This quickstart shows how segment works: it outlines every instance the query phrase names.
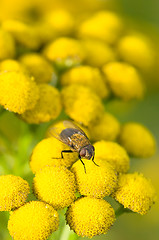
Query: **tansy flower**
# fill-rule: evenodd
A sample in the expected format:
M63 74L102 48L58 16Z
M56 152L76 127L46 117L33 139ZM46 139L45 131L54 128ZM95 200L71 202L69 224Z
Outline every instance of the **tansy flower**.
M98 68L94 68L89 66L84 65L86 66L80 66L72 68L64 73L61 77L61 83L63 86L71 84L79 84L90 87L94 92L102 98L108 97L109 91L104 81L103 77Z
M35 82L33 77L29 77L28 75L23 73L23 72L10 71L8 72L1 72L0 77L0 104L7 110L21 114L25 111L34 107L39 97L39 90Z
M87 197L83 197L74 202L68 209L66 213L66 220L70 227L70 229L74 231L78 236L91 238L94 236L107 233L107 232L113 224L115 220L115 214L113 209L109 203L102 199L99 199Z
M107 11L102 11L95 13L95 15L84 21L83 21L79 27L79 36L83 38L88 38L97 39L105 41L110 44L112 44L116 42L120 35L123 27L122 24L121 20L115 13Z
M153 65L155 60L155 56L154 49L153 49L151 41L146 36L131 34L133 35L128 35L121 38L118 43L118 51L121 58L126 61L144 70L144 71L151 68Z
M85 54L83 48L81 44L78 40L72 38L60 37L62 38L58 38L54 41L50 43L45 47L44 51L44 55L50 60L54 62L59 67L64 68L68 68L79 64L84 60L85 56Z
M75 177L77 185L77 189L81 195L98 198L102 198L111 194L114 190L117 184L117 176L111 164L105 161L98 159L95 158L95 163L99 165L98 166L94 164L91 160L83 159L82 160L85 166L86 172L86 174L80 160L73 164L71 170L75 175Z
M62 159L61 152L64 150L69 150L70 148L65 144L55 138L51 137L50 138L44 139L37 144L33 150L30 160L30 166L33 173L35 173L46 166L58 166L62 165L68 167L69 167L78 159L78 155L76 152L70 153L63 153L63 157Z
M84 39L86 40L82 40L82 45L84 46L85 54L86 52L86 57L85 62L89 65L96 67L101 67L108 62L116 60L115 59L115 53L111 47L102 41L90 39Z
M39 199L51 205L56 209L61 209L70 205L75 199L75 193L76 187L74 174L65 167L64 166L54 167L50 166L52 167L46 167L41 170L37 172L33 180L33 187L34 193L37 197Z
M36 104L35 107L30 110L26 111L20 117L27 122L30 123L38 124L43 122L47 122L51 120L52 119L56 119L60 113L62 108L60 94L58 90L54 87L50 85L43 83L45 84L40 84L38 85L39 91L39 95L40 95L39 99Z
M33 201L27 203L23 206L16 210L11 213L8 223L8 229L10 234L13 238L15 240L44 240L48 239L49 235L53 232L57 230L59 225L59 219L57 211L51 206L50 205L43 202Z
M53 76L54 73L55 75L55 71L52 66L44 57L39 54L35 53L29 53L31 54L26 54L21 56L19 60L26 68L30 73L32 75L35 77L35 81L39 83L47 83L51 81Z
M118 185L118 186L117 190L113 193L113 197L126 208L128 208L134 212L140 213L142 215L146 214L151 207L154 202L156 198L154 187L153 188L152 183L141 174L137 173L133 173L129 174L123 174L119 176Z
M68 116L74 120L78 122L83 123L87 127L90 123L94 123L98 121L102 116L104 112L104 108L100 99L90 88L83 86L75 84L73 84L63 88L62 93L62 100L64 107L64 109Z
M15 53L15 43L13 37L6 31L2 29L0 29L0 60L7 59L5 58L10 58L14 57Z
M106 77L106 79L111 89L115 96L122 98L124 100L136 99L140 99L143 97L144 91L144 86L142 82L142 80L137 70L132 66L126 63L118 62L112 62L103 66L103 71Z
M7 59L0 62L0 71L18 71L16 72L20 71L26 73L28 73L27 69L23 66L24 65L19 62L19 61L11 59Z
M99 141L94 144L95 150L95 156L100 159L105 160L112 164L112 165L117 172L127 172L129 168L129 157L126 151L123 147L118 144L114 142L106 141L103 140Z
M107 112L106 111L103 115L103 116L96 124L87 126L89 127L90 137L92 141L107 140L112 141L116 139L119 134L120 130L120 124L118 120L111 114Z
M17 208L23 205L25 202L30 191L29 185L27 181L24 180L20 177L12 175L4 175L0 176L0 211L9 211L13 209Z
M119 137L119 141L122 146L126 149L128 153L136 157L147 158L145 157L150 157L154 154L156 147L155 140L153 136L149 130L144 126L141 124L133 122L129 122L125 124L122 127Z

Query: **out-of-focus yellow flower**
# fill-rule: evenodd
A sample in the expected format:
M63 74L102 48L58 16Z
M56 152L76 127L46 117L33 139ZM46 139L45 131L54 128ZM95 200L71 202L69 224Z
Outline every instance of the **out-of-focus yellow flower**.
M113 224L115 220L115 215L114 210L109 203L102 199L99 199L87 197L83 197L74 202L68 209L66 213L66 220L72 230L79 236L92 238L94 236L107 233L109 229Z
M37 201L32 201L27 203L23 206L11 213L8 223L8 229L10 233L14 240L44 240L48 239L49 235L53 232L57 230L59 225L59 217L57 211L51 206L50 205L43 202Z
M23 73L23 72L10 71L8 72L1 72L0 77L0 104L7 110L21 114L25 112L26 110L31 109L35 106L39 97L39 90L35 82L33 77L29 77L28 75Z
M83 123L87 127L90 123L94 123L98 121L102 116L104 112L104 108L100 99L90 88L76 84L72 84L63 88L62 93L62 99L64 107L65 110L69 117L76 121L80 123Z
M62 108L60 94L58 90L54 87L50 85L44 83L38 85L39 89L39 93L40 97L35 106L35 107L30 110L24 112L21 116L22 119L29 123L38 124L43 122L47 122L51 120L52 119L56 119L60 113Z
M29 53L31 54L26 54L21 56L20 58L20 62L27 68L31 75L32 75L35 77L35 81L39 83L47 83L51 81L52 79L53 74L55 74L55 72L52 65L42 56L40 54L34 53Z
M119 140L120 144L126 149L128 153L136 157L147 158L145 157L150 157L155 153L156 145L155 140L153 136L149 130L144 126L141 124L133 122L129 122L123 125L120 133Z
M115 59L115 53L111 47L102 41L90 39L86 39L82 41L82 46L83 44L86 53L86 57L85 62L89 65L96 67L101 67L108 62L116 60Z
M75 194L76 186L74 174L65 167L63 166L56 167L50 166L52 167L46 167L41 170L37 172L33 180L33 186L34 192L38 199L50 204L51 205L56 209L61 209L70 205L75 199Z
M129 157L127 153L123 147L118 144L114 142L106 141L103 140L99 141L94 144L95 150L95 156L100 159L105 160L112 164L112 165L117 172L127 172L129 168Z
M155 55L154 50L150 41L146 36L136 35L135 34L133 35L123 36L125 37L121 38L118 44L118 51L122 59L144 70L151 69L155 61Z
M144 86L142 82L142 80L137 70L132 66L126 63L118 62L112 62L103 66L103 71L106 77L106 79L111 89L115 96L122 98L124 100L136 99L140 99L143 97L144 91Z
M15 43L13 37L6 31L2 29L0 29L0 60L6 59L7 58L11 58L15 56Z
M11 59L7 59L0 62L0 71L18 71L16 72L20 71L26 73L24 72L28 73L28 72L24 66L19 61Z
M103 116L97 124L88 126L90 134L90 137L92 141L106 140L113 141L116 139L119 134L120 130L120 124L118 120L111 114L107 112L106 111L103 115Z
M50 43L45 47L44 51L44 55L50 60L54 62L55 62L56 65L60 67L67 68L80 64L84 59L85 58L85 54L82 46L80 42L80 41L77 40L72 38L60 37L62 38L58 38L54 41Z
M117 175L113 168L111 164L105 161L98 159L95 158L95 163L99 166L95 165L92 161L86 159L82 159L85 165L86 173L85 172L80 160L74 163L71 169L75 175L75 177L77 185L77 189L81 195L98 198L102 198L111 194L114 190L117 184Z
M101 73L98 68L94 68L89 66L84 65L86 66L80 66L72 68L66 72L61 76L61 83L63 86L71 84L81 84L89 87L93 89L93 91L97 93L101 98L104 98L108 96L109 92L109 91L104 81L104 79Z
M121 34L121 33L123 26L123 25L119 16L118 17L115 13L107 11L102 11L95 13L95 15L84 21L83 21L79 27L79 36L83 38L88 38L97 39L105 41L110 44L111 44L115 43Z
M62 165L68 167L69 167L78 159L78 155L76 152L70 153L63 153L63 156L64 158L61 157L61 151L65 150L69 150L70 148L65 144L56 139L56 138L51 137L41 141L37 144L33 150L30 161L30 166L33 173L35 173L46 166L58 166Z
M12 35L17 42L26 47L32 49L38 49L41 43L39 40L37 32L35 31L36 29L31 25L29 25L21 21L12 19L7 19L9 20L5 20L2 24L2 28L4 29Z
M156 194L153 186L152 183L141 174L137 173L132 173L130 174L124 174L120 175L118 182L118 186L117 190L113 193L113 197L126 208L128 208L134 212L140 213L142 215L146 214L151 207L154 202L155 202L156 198Z
M3 175L1 176L0 177L0 211L9 211L19 207L23 205L25 202L30 191L30 188L28 182L24 180L20 177L12 175Z

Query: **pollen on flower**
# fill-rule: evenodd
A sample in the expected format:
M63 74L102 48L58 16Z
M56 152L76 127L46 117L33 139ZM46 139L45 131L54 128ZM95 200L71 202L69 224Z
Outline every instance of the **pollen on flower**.
M156 194L153 186L150 180L149 180L143 176L143 174L136 173L133 173L129 174L123 174L119 176L118 184L118 188L117 189L112 195L116 200L124 206L124 208L128 208L134 212L140 213L142 215L146 214L151 207L154 202L155 202L156 198Z
M58 166L62 165L68 167L69 167L78 159L78 155L76 152L68 153L63 153L63 159L61 156L61 151L65 150L69 150L70 148L60 141L55 138L51 137L50 138L44 139L37 144L33 150L30 160L30 166L33 173L35 173L46 166Z
M30 191L30 188L28 182L24 180L20 177L12 175L4 175L0 176L0 211L10 211L23 205L25 202Z
M86 65L82 66L79 66L72 68L64 73L61 77L61 83L63 86L71 84L79 84L90 87L96 94L102 98L104 98L108 96L109 92L108 88L101 73L98 68L94 68Z
M71 169L71 170L75 175L75 177L77 185L77 189L81 195L98 198L102 198L111 194L114 190L117 184L117 175L111 164L105 161L98 159L95 158L95 163L99 165L98 166L93 163L92 161L88 161L87 159L82 159L85 165L86 173L85 172L80 160L74 163Z
M39 97L39 90L34 80L34 78L30 77L22 72L13 71L9 71L7 72L5 71L0 73L0 104L7 110L21 114L27 110L32 109L35 105Z
M119 137L119 141L122 146L126 149L128 153L136 157L138 157L145 158L150 157L155 153L156 145L155 140L153 136L149 130L144 126L141 124L134 122L129 122L127 123L126 123L122 126L121 131Z
M36 201L32 201L27 203L23 206L16 210L12 212L11 211L10 217L8 223L8 229L10 234L13 238L15 240L38 240L36 239L44 240L48 239L49 235L53 232L57 230L59 225L59 217L57 211L51 206L50 205L43 202Z
M106 79L111 89L115 96L122 98L124 100L136 99L140 99L143 97L144 93L144 86L141 77L136 69L132 66L126 63L116 62L112 62L103 66L103 71L106 77Z
M123 173L128 171L129 167L129 157L126 151L123 147L118 144L114 142L101 140L102 141L95 142L94 146L95 148L95 154L96 158L98 158L107 161L112 164L112 165L117 172L121 172Z
M11 34L1 28L0 31L0 60L6 59L7 58L11 58L15 56L15 51L16 51L15 47L15 43L13 37L10 35Z
M50 166L52 167L46 167L41 170L37 172L33 180L33 185L34 193L37 197L38 199L50 204L51 205L56 209L61 209L68 206L74 201L76 197L75 196L76 186L74 174L65 167L64 166L54 167Z
M94 236L107 233L107 232L113 224L115 220L115 215L114 210L109 203L102 199L99 199L87 197L83 197L74 202L68 209L66 213L66 218L67 224L69 224L71 230L75 231L75 232L78 236L91 238Z
M82 123L86 126L87 126L91 123L96 123L103 116L104 110L104 106L103 106L100 98L89 88L81 85L75 84L71 84L71 85L64 87L62 91L62 100L64 107L65 112L67 113L69 117L75 121Z
M39 98L35 106L35 107L30 110L24 112L20 117L27 122L30 123L38 124L43 122L47 122L51 120L52 119L56 119L60 113L62 108L61 100L59 90L54 87L50 85L43 83L44 84L40 83L42 84L38 84L39 92L40 97Z

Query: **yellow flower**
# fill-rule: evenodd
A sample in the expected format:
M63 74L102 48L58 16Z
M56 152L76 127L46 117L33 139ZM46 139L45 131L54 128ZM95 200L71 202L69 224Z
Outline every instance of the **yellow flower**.
M155 61L155 55L154 50L150 41L146 36L144 36L137 34L132 35L134 34L126 36L125 36L122 38L120 40L118 44L118 51L122 59L144 70L151 69Z
M34 193L37 197L39 199L51 205L56 209L61 209L66 207L70 205L75 199L75 194L76 186L74 174L65 167L63 166L56 167L50 166L52 167L46 167L41 170L37 172L33 180L33 185Z
M24 180L20 177L12 175L3 175L1 176L0 177L0 211L9 211L19 207L23 205L25 202L30 191L30 188L28 182Z
M48 204L41 202L36 201L32 201L27 203L23 206L11 213L8 223L8 229L10 234L13 238L15 240L44 240L48 239L49 235L53 232L57 230L59 225L59 217L57 212L53 207Z
M129 168L129 157L127 154L127 153L123 147L118 144L114 142L106 141L102 140L100 141L99 141L94 144L95 150L95 156L100 159L105 160L112 164L112 165L117 172L127 172Z
M141 174L137 173L133 173L129 174L124 174L120 175L118 182L118 187L116 191L114 192L112 196L120 203L125 207L123 208L128 208L134 212L140 213L142 215L146 214L151 207L154 202L155 202L156 198L156 196L154 188L152 185L152 183Z
M54 87L50 85L43 83L45 84L40 84L38 85L40 98L39 99L36 104L35 107L30 110L24 112L21 116L22 119L29 123L40 124L38 123L46 122L50 121L52 119L56 119L60 113L62 108L60 94L58 90Z
M116 62L112 62L103 66L103 71L106 77L106 79L111 89L115 96L122 98L123 100L138 99L142 98L144 93L144 86L142 82L142 80L137 70L132 66L126 63Z
M83 197L74 202L68 209L66 213L66 220L72 230L79 236L92 238L94 236L107 233L109 229L113 224L115 220L115 214L113 209L109 203L102 199L99 199L87 197Z
M34 80L34 78L30 77L22 72L10 71L8 72L1 72L0 77L0 104L7 110L21 114L25 111L34 107L39 97L39 90Z
M133 122L129 122L125 124L124 124L121 130L120 136L119 137L119 141L122 146L126 149L128 153L136 157L147 158L145 157L150 157L155 153L156 145L155 140L153 136L149 130L144 126L138 123Z
M107 112L105 112L99 122L94 125L90 125L89 127L90 137L92 141L107 140L112 141L116 139L119 134L120 130L120 124L118 120L111 114Z
M0 62L0 71L18 71L16 72L20 71L25 73L29 73L28 72L24 66L19 61L11 59L7 59Z
M72 38L60 37L62 38L58 38L54 41L50 43L45 47L44 51L44 55L50 60L54 62L57 66L65 68L71 67L77 65L83 61L85 57L85 54L83 48L81 44L78 40Z
M55 75L55 72L52 66L44 57L39 54L35 53L29 53L31 54L26 54L21 56L20 58L20 62L27 68L31 75L32 75L35 77L35 81L39 83L47 83L51 81L53 76L54 73Z
M78 122L83 123L87 127L90 123L94 123L98 121L102 116L104 112L104 107L99 97L93 92L92 92L90 88L83 86L75 84L73 84L63 88L62 93L62 99L65 111L69 117Z
M77 185L77 189L81 195L98 198L102 198L111 194L114 190L117 184L117 176L111 164L105 161L98 159L95 158L94 162L100 166L95 165L91 160L83 159L81 160L85 163L86 174L80 160L73 164L71 170L75 175L75 177Z
M71 84L82 84L82 85L90 87L94 92L102 98L108 97L109 91L104 81L104 79L98 68L94 68L89 66L84 65L86 66L80 66L72 68L64 73L61 77L61 83L63 86Z
M14 57L15 53L15 44L14 40L10 34L11 33L7 33L9 32L2 30L4 29L0 29L0 60L7 59L5 58L10 58Z
M99 11L101 12L96 12L95 15L84 21L79 27L79 36L83 38L89 38L102 40L108 42L106 43L112 44L116 42L120 35L123 27L122 24L121 20L115 13L107 11Z
M82 41L82 44L84 48L86 55L86 57L85 62L89 65L96 67L101 67L108 62L116 60L115 59L115 52L113 52L113 50L110 46L103 42L98 40L88 39L86 39Z
M69 167L78 159L78 155L76 152L70 153L63 153L63 157L65 158L61 158L61 151L65 150L69 150L70 148L65 144L56 139L56 138L51 137L41 141L37 144L33 150L30 161L30 166L33 173L35 173L46 166L58 166L62 165L68 167Z

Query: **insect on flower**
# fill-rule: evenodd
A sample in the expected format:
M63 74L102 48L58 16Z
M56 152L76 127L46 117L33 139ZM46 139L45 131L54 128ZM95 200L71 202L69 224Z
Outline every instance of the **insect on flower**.
M84 167L85 173L86 171L86 170L84 162L83 163L82 158L89 159L87 160L92 160L94 164L98 166L94 161L94 157L95 151L93 144L92 146L87 136L82 129L69 120L65 120L64 122L63 120L63 128L58 128L55 127L51 128L50 133L51 135L70 147L72 149L61 151L61 158L63 158L63 153L66 152L74 152L74 151L78 152L78 156L80 160Z

